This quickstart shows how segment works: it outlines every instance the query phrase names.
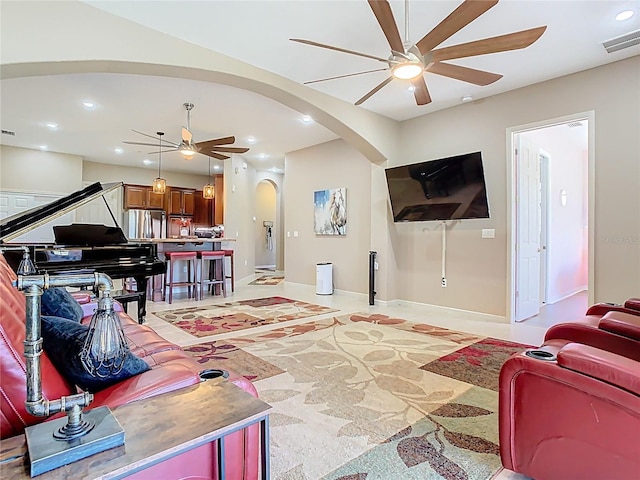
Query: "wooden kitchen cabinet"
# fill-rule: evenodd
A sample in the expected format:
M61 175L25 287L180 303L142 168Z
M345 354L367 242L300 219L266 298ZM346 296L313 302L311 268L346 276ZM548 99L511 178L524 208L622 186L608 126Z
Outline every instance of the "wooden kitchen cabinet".
M184 189L171 187L166 198L167 202L166 209L168 215L181 215L190 216L194 215L195 207L195 190L191 189Z
M124 185L124 194L123 209L164 209L164 194L158 194L153 192L151 187L138 185Z
M193 218L193 224L197 227L209 227L214 225L214 207L216 199L207 199L203 198L201 190L195 190L195 210Z

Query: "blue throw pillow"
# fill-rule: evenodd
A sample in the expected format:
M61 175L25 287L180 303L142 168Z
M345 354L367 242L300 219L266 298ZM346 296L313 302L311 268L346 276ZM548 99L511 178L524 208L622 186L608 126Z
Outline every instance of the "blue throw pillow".
M41 314L47 316L60 317L78 322L80 322L84 314L81 306L65 288L59 287L45 289L41 298Z
M85 370L80 359L80 354L89 330L88 326L63 318L42 315L41 320L43 344L43 348L52 363L67 380L85 390L94 393L141 373L151 369L146 362L128 351L122 370L115 375L108 372L99 372L105 376L99 377L94 377Z

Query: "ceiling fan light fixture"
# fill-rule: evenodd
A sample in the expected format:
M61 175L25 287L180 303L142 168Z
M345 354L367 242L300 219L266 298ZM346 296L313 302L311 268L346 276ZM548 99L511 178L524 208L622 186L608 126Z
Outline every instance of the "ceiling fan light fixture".
M188 144L184 142L183 141L180 145L179 150L180 152L185 158L190 159L196 152L195 148L191 145Z
M395 78L403 80L412 80L416 78L423 73L423 65L419 62L410 62L412 61L394 65L392 68L392 74Z

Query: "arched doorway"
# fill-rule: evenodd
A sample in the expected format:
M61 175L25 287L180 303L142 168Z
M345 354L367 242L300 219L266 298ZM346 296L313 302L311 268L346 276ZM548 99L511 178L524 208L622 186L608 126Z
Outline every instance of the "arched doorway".
M276 187L270 180L261 180L256 187L255 198L256 202L255 207L255 229L254 233L255 243L255 265L256 271L276 271L278 253L278 236L276 233L279 229L277 222L277 194Z

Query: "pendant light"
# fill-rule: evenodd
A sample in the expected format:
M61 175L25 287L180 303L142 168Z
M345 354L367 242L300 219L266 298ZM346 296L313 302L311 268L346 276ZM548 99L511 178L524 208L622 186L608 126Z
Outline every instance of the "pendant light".
M162 137L164 134L164 132L156 132L159 137L159 152L158 173L158 177L153 181L152 188L153 193L164 194L166 190L166 180L163 178L161 178L161 167L162 145Z
M209 183L203 187L203 198L206 199L213 199L215 195L215 190L214 186L211 181L211 168L210 164L211 160L211 157L209 157Z

